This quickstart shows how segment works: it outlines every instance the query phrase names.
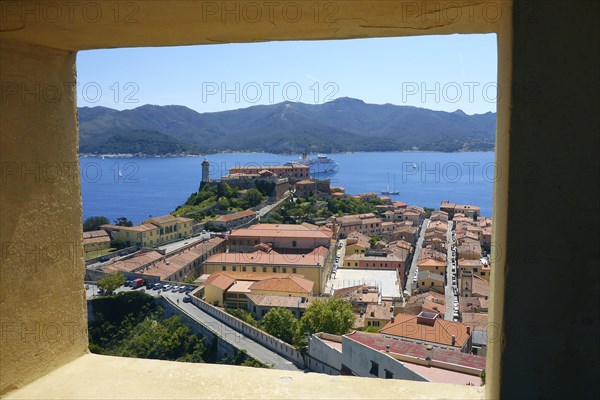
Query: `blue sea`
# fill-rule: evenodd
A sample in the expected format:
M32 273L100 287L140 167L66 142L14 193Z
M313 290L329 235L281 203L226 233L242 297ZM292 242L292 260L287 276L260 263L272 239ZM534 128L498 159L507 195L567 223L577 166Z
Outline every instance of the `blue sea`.
M480 206L482 215L491 217L494 178L499 172L494 168L494 152L441 153L437 152L366 152L330 155L338 164L337 172L330 177L332 185L344 187L349 194L383 191L387 189L400 191L391 198L423 207L438 208L442 200ZM168 214L185 201L191 193L197 191L200 181L202 156L171 158L80 158L84 220L90 216L103 215L112 221L120 217L125 217L138 224L149 217ZM261 153L223 153L208 156L211 179L216 179L227 173L229 167L243 165L280 165L298 157Z

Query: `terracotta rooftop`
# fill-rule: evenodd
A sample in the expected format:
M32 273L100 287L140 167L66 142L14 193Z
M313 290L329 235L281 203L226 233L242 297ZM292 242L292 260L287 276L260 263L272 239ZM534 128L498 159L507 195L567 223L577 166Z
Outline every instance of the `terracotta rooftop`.
M481 278L477 275L473 275L473 281L471 291L473 295L478 295L483 297L488 298L489 294L489 282L484 279Z
M247 228L233 230L229 236L232 239L250 237L273 237L296 238L307 238L322 239L331 238L331 235L327 231L310 229L302 225L288 224L258 224Z
M372 286L364 284L349 287L336 289L333 294L334 297L342 298L347 300L351 302L377 303L379 298L379 290L376 286Z
M221 216L214 221L216 221L225 223L252 216L256 215L256 212L248 209L243 211L238 212Z
M131 272L139 268L161 259L164 258L164 255L156 251L149 251L151 252L139 253L128 259L122 260L103 266L102 269L103 270L110 273L118 271L127 272Z
M397 314L394 318L394 322L390 322L380 329L380 333L388 335L407 338L419 341L434 343L446 346L452 346L452 336L455 336L455 347L463 348L470 336L467 332L467 326L458 322L447 321L437 317L427 320L431 321L432 325L422 322L421 316L406 314Z
M264 291L277 292L298 293L307 295L311 293L314 285L314 282L296 275L290 275L289 277L283 278L271 278L255 282L249 287L250 291Z
M207 279L221 275L226 276L234 280L255 281L253 282L274 278L287 278L293 275L291 274L283 273L256 272L230 271L216 271L209 275ZM303 277L303 275L299 274L293 274L296 276Z
M129 227L109 224L103 225L99 228L113 230L120 230L134 232L145 232L153 230L157 230L160 229L158 226L150 223L145 223L145 224Z
M106 242L110 242L110 237L106 231L104 230L95 230L97 231L93 231L83 232L83 243L86 244L101 243Z
M487 331L488 327L488 313L481 313L465 312L461 313L462 323L470 327L471 327L472 331Z
M305 301L302 301L302 298L297 296L282 296L276 295L258 294L248 293L246 295L251 302L258 306L269 307L276 307L297 308L304 309L308 307L315 298L310 296L304 297Z
M366 319L389 320L393 315L393 311L389 311L392 304L391 302L382 302L382 304L367 304L366 310L364 316L365 320Z
M295 266L299 265L308 266L323 266L327 252L325 247L319 246L309 253L297 254L280 253L274 250L267 253L259 250L251 253L219 253L212 256L205 261L205 264L226 264L249 265L258 265Z
M108 236L108 233L104 230L93 230L95 231L91 231L83 232L83 238L86 239L99 237L103 237Z

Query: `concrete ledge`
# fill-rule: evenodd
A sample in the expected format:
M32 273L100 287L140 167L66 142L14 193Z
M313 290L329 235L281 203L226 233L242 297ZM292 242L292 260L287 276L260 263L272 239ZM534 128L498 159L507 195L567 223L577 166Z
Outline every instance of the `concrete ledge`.
M484 388L454 385L328 375L209 364L198 364L103 356L87 354L74 361L57 369L28 385L5 395L4 399L48 399L52 398L71 399L224 399L356 399L374 398L379 399L484 399Z

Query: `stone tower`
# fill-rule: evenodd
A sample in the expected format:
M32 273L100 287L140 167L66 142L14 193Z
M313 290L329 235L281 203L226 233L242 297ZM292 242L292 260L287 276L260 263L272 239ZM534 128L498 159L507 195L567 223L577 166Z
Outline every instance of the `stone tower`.
M199 190L206 184L210 182L210 177L209 172L210 164L206 157L201 165L202 165L202 176Z

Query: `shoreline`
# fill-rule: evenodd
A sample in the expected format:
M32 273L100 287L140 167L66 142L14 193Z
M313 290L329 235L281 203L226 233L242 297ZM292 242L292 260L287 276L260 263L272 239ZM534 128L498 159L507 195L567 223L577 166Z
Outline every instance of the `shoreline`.
M78 158L175 158L198 157L207 157L212 155L227 154L268 154L280 156L296 156L300 153L275 153L265 152L243 151L223 151L201 154L191 154L185 153L171 154L153 155L141 153L109 153L105 154L83 153L78 154ZM365 151L339 152L323 153L328 155L343 154L372 153L437 153L448 154L471 153L494 153L496 150L483 150L461 151L445 152L447 151L421 150L393 150L383 151Z

